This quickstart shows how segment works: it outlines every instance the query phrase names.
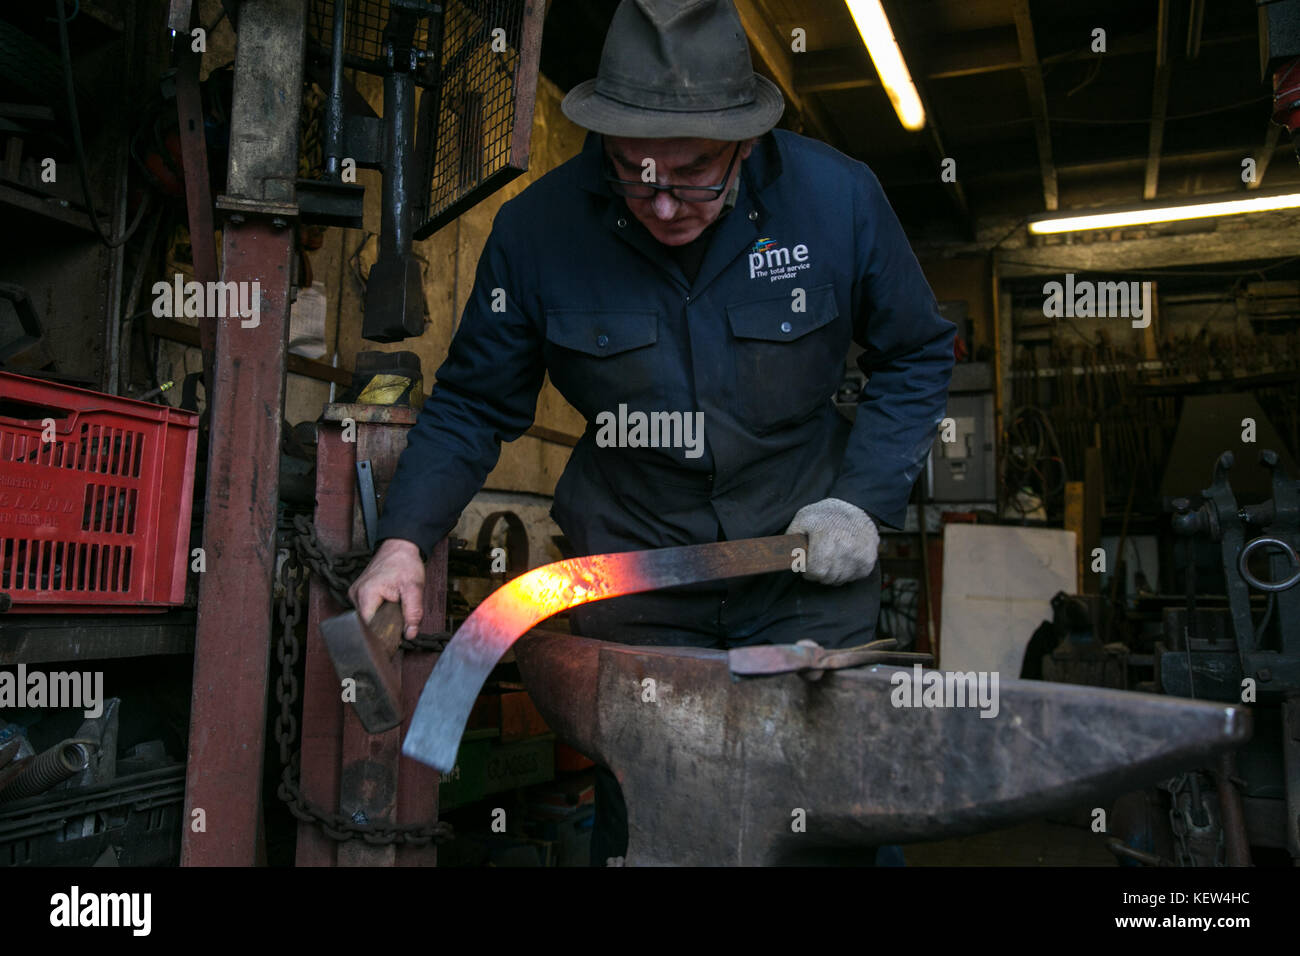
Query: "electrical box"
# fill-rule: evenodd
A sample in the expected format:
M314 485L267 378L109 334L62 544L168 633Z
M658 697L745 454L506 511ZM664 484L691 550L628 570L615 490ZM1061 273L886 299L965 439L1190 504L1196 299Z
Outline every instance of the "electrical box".
M969 503L996 502L996 445L992 370L989 363L971 362L954 365L945 420L941 425L927 463L927 499L931 501Z

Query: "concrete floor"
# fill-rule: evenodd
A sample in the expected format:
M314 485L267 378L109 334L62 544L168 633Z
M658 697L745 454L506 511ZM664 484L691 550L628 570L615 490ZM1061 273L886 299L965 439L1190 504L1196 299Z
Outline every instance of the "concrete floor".
M904 845L903 850L906 866L1117 866L1115 858L1105 847L1106 836L1081 827L1050 819L1038 819L1004 829L936 842Z

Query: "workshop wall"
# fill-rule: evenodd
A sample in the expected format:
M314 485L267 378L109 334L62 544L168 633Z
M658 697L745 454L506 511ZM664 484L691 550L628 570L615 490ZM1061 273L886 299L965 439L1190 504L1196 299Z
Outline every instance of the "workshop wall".
M993 333L991 268L987 255L956 258L921 260L922 269L938 301L965 301L968 315L973 327L972 340L969 344L973 354L983 347L994 348Z
M412 351L420 355L427 392L431 386L471 292L475 269L498 208L539 177L579 152L585 133L566 119L559 108L562 92L544 76L539 78L528 172L414 247L424 263L424 287L429 316L425 334L419 338L385 345L361 339L361 307L364 296L363 278L376 258L380 215L381 179L375 171L359 170L358 181L367 187L363 230L329 229L322 249L312 254L313 278L324 283L330 300L326 339L337 343L325 360L337 349L340 367L350 367L358 350ZM486 489L550 495L568 457L569 447L526 436L503 447L501 460L485 482ZM579 413L566 402L548 381L539 398L535 424L578 437L586 427ZM290 382L291 406L301 416L314 420L329 386L304 380L303 386ZM358 73L353 81L377 112L382 112L382 80Z
M363 229L327 228L318 237L320 246L307 254L307 270L296 277L301 289L320 282L328 301L325 328L326 352L322 360L350 370L359 350L412 351L420 357L426 395L431 388L470 293L478 260L499 207L541 176L580 151L585 131L568 121L558 106L564 94L546 76L539 76L528 171L429 238L415 244L415 252L423 260L427 321L423 336L397 343L373 343L360 337L365 278L378 255L382 178L376 170L358 170L357 181L366 188ZM499 464L487 478L484 489L550 496L570 454L569 446L526 436L503 447ZM285 417L290 424L316 420L330 395L329 383L290 373L286 380ZM577 439L586 426L582 418L547 381L539 397L535 424ZM202 364L199 350L173 342L159 343L159 375L179 382ZM235 36L225 21L211 31L201 70L202 77L234 59ZM382 78L348 70L348 78L379 115L383 109ZM220 11L219 0L203 0L200 9L203 22L216 22Z

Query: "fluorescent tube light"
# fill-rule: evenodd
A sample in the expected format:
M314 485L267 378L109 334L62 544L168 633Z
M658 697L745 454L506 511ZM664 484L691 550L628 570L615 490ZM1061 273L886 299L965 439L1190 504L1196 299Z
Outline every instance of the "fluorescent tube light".
M1246 198L1231 198L1190 203L1154 205L1126 210L1054 216L1029 222L1030 233L1043 234L1115 228L1137 225L1263 212L1300 207L1300 192L1284 193Z
M922 129L925 124L925 112L890 25L879 0L846 0L846 4L872 60L881 82L901 123L906 129L914 131Z

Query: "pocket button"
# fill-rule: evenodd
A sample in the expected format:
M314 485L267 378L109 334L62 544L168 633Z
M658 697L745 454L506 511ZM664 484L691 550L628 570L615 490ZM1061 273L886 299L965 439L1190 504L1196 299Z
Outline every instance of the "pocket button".
M783 321L780 326L780 330L784 333L790 333L792 330L792 324L788 321Z
M598 347L603 348L607 347L609 341L608 336L604 334L599 334L596 339L596 343Z

